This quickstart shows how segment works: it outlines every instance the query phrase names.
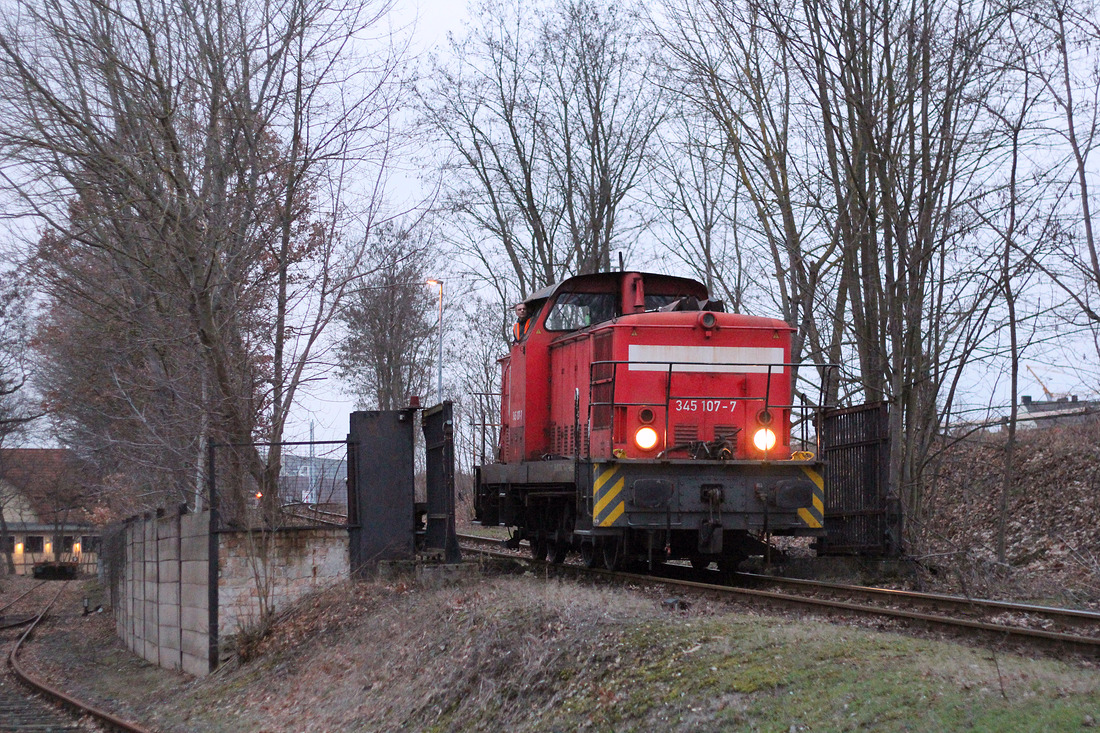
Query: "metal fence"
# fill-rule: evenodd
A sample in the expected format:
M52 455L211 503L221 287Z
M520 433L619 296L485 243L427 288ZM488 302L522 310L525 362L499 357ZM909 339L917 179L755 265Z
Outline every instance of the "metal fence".
M884 402L833 411L825 417L823 432L826 492L825 521L828 537L820 543L826 554L886 554L891 548L888 532L888 481L889 433L888 408Z
M207 491L212 512L212 526L214 530L281 529L328 527L348 527L348 501L347 468L349 445L346 441L227 444L211 443L208 450Z

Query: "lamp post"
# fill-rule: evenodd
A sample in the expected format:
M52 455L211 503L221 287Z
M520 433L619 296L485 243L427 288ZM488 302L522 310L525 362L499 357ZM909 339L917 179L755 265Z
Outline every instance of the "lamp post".
M438 401L441 405L443 401L442 388L443 362L443 281L440 279L429 279L426 284L437 285L439 288L439 309L438 328L439 332L438 341L438 370L437 393Z

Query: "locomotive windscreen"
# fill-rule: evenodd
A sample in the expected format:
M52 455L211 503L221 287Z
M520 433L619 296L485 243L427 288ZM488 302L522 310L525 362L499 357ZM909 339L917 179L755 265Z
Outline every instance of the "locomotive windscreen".
M609 293L562 293L557 299L547 317L545 324L548 331L568 331L581 329L599 323L610 320L617 315L617 296Z

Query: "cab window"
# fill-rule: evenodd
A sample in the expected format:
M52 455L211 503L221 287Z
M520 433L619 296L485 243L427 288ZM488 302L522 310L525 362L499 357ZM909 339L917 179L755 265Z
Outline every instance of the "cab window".
M616 316L616 295L607 293L563 293L557 299L547 316L545 326L548 331L568 331L581 329L601 322L610 320Z
M656 310L677 301L683 296L677 295L654 295L646 294L644 298L645 310L648 311Z

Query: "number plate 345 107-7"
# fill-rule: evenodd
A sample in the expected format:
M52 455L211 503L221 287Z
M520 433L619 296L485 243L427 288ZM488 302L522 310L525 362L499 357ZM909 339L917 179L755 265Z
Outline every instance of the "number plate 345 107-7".
M670 402L674 412L732 413L736 406L736 400L720 399L675 399Z

